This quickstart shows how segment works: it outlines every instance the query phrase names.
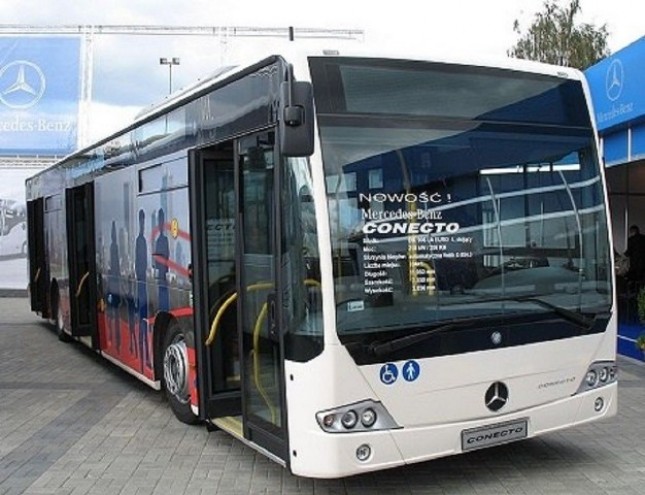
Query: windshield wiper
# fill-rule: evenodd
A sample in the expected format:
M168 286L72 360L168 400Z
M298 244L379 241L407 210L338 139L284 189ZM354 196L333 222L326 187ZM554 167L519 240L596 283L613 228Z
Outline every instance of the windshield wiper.
M531 302L549 309L562 318L585 329L589 329L595 322L595 318L586 317L585 315L554 304L537 297L530 295L525 296L512 296L485 298L475 300L474 303L496 302L508 301L519 302Z
M480 317L467 318L454 321L437 326L425 331L400 337L384 342L375 342L367 346L367 350L375 356L380 357L388 354L408 347L424 341L434 334L462 326L470 324L476 321L480 321L489 317Z
M380 357L414 345L422 342L426 340L434 334L471 324L474 322L490 319L490 316L478 316L449 322L430 329L425 331L397 338L384 342L375 342L367 346L367 350L375 356ZM533 296L520 296L516 297L492 298L486 298L474 301L478 303L483 302L511 301L522 302L531 302L540 305L549 309L559 316L568 321L577 325L585 330L589 330L595 322L595 318L591 318L576 312L553 304Z
M589 329L595 322L595 318L588 317L581 313L564 308L546 301L537 297L531 296L520 296L518 297L513 297L503 298L506 300L516 301L521 302L526 301L535 303L551 310L556 314L564 319L585 329Z

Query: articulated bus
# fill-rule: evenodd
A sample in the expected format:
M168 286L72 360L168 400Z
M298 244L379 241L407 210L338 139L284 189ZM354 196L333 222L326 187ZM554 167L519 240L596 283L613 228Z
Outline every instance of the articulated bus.
M71 155L26 181L31 309L52 322L61 340L77 340L154 388L163 390L177 419L224 430L301 476L332 478L403 465L523 439L612 416L617 407L616 322L612 256L605 187L585 80L576 70L511 60L493 65L323 53L268 57L243 66L227 67L142 113L128 128Z

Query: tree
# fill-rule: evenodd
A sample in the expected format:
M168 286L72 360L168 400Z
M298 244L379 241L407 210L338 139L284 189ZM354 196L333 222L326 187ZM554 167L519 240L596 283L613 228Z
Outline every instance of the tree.
M514 21L513 29L520 37L516 44L507 52L509 56L519 58L584 69L592 65L610 54L607 44L608 31L606 24L598 27L592 24L584 23L578 25L574 22L576 15L581 12L580 0L571 0L567 7L562 7L555 1L546 0L544 4L544 11L536 13L533 22L526 33L521 32L518 19Z

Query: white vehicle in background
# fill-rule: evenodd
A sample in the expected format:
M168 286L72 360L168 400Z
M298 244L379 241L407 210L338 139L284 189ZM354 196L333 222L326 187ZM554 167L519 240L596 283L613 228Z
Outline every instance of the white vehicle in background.
M0 236L8 234L12 228L20 223L24 223L26 219L25 216L25 207L24 203L19 203L18 201L10 199L4 199L0 198Z
M26 256L27 250L27 244L26 223L23 219L23 221L15 225L8 230L6 234L0 236L0 256L12 256L19 255L22 257Z

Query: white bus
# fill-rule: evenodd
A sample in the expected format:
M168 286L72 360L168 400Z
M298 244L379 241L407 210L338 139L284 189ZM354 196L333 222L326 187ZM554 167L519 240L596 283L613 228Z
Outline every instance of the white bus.
M54 322L61 340L77 339L153 387L164 390L179 420L221 428L302 476L328 478L373 471L510 442L608 417L616 413L616 320L606 194L585 80L577 70L514 61L491 65L362 56L312 54L294 57L272 56L247 65L227 68L142 114L131 126L70 156L27 181L31 308Z

